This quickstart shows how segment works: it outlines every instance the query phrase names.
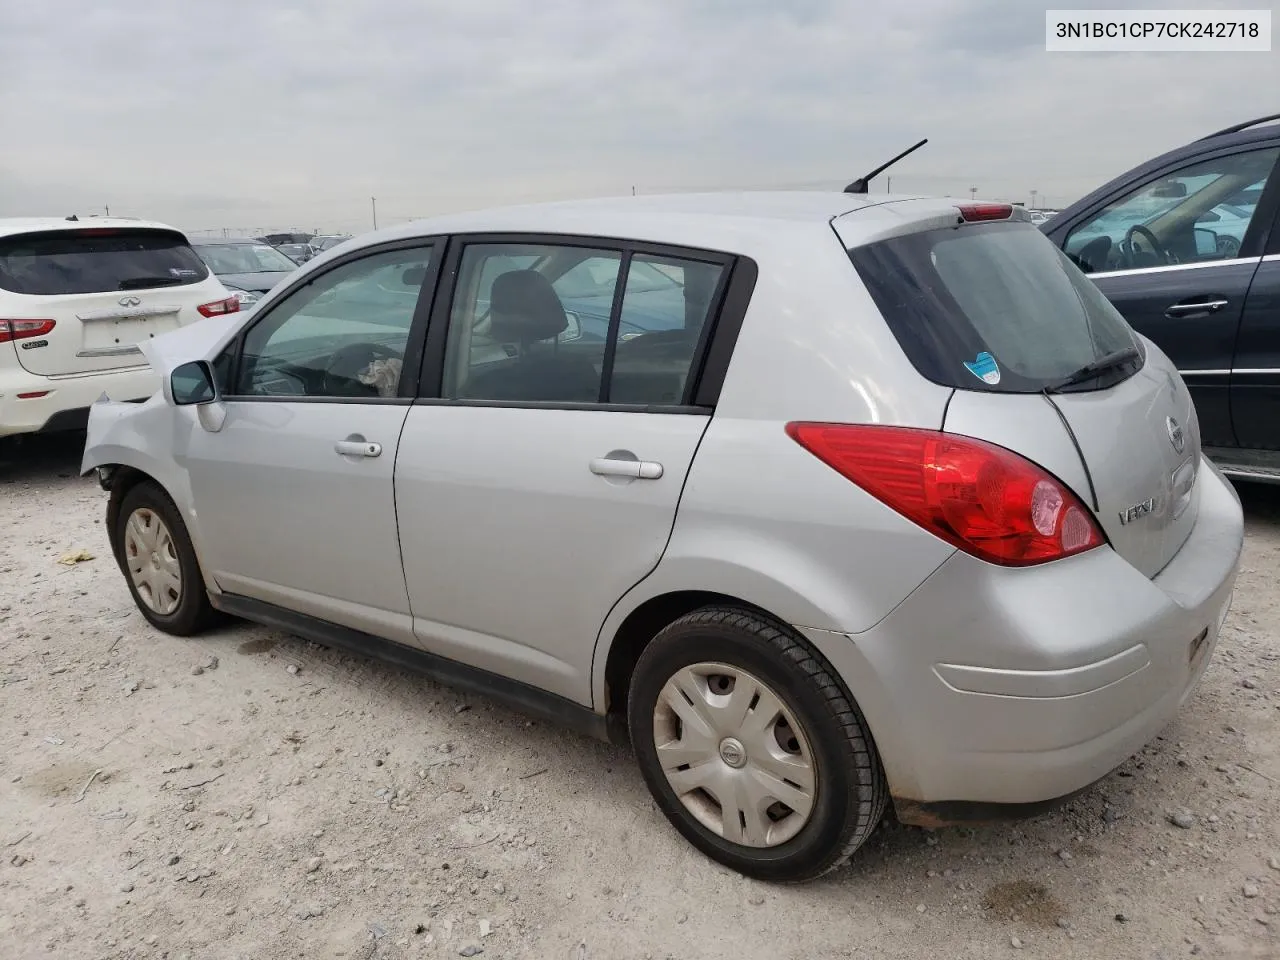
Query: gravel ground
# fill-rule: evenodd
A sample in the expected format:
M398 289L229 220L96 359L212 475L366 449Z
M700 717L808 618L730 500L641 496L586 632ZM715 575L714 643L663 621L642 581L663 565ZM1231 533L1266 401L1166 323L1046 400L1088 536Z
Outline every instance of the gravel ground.
M9 958L371 958L375 957L698 958L1206 957L1280 957L1280 489L1244 488L1249 531L1243 570L1222 643L1200 692L1159 740L1069 807L1022 823L932 833L886 824L848 867L805 887L772 887L745 880L703 859L681 840L652 804L627 752L572 735L380 664L351 658L263 628L238 623L193 641L159 635L136 614L100 524L106 497L93 481L76 478L80 439L37 441L0 466L0 953ZM64 566L59 559L82 548L94 558Z

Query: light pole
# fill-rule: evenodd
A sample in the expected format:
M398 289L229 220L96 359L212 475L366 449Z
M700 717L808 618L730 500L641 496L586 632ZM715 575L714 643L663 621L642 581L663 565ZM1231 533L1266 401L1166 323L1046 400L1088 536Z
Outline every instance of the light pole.
M376 197L371 197L372 220L373 224L373 228L376 232L377 228L376 199Z
M1032 209L1038 209L1036 202L1038 191L1034 189L1030 191L1031 199L1031 203Z
M978 188L975 186L971 186L969 189L971 196L971 200L976 199L976 193Z

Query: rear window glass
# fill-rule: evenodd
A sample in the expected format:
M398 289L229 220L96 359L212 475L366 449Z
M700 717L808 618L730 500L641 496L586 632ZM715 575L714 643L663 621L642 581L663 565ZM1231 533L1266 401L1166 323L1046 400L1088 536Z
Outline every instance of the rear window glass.
M852 262L908 357L923 376L937 383L962 389L999 392L1037 392L1057 383L1097 359L1138 344L1128 324L1103 294L1030 223L964 224L900 237L850 250ZM1070 389L1097 389L1112 385L1135 372L1137 361Z
M108 292L193 284L205 280L210 272L179 232L144 229L89 229L25 234L0 238L0 288L15 293L30 295L63 295Z

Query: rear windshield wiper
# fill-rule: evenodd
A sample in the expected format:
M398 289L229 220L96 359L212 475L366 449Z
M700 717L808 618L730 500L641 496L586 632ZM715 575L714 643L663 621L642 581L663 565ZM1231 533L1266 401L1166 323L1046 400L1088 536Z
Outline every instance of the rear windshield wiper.
M128 290L184 284L184 279L170 276L140 276L123 279L118 286L118 290Z
M1095 378L1108 371L1122 366L1141 357L1139 350L1134 345L1113 352L1084 365L1060 380L1043 388L1045 393L1055 393L1066 387L1082 383Z

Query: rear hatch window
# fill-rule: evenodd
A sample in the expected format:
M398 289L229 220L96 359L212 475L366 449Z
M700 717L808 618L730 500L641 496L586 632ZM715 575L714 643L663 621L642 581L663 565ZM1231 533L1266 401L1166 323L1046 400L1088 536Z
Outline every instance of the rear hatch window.
M196 284L208 278L210 272L179 232L153 229L94 228L82 230L51 231L0 238L0 289L19 294L40 296L102 293Z
M1058 386L1087 365L1127 349L1142 350L1128 325L1106 298L1032 223L970 223L897 237L850 250L852 262L905 353L922 376L941 385L968 390L1029 394ZM1101 376L1060 388L1069 391L1101 389L1128 378L1143 364L1140 356L1106 370Z

